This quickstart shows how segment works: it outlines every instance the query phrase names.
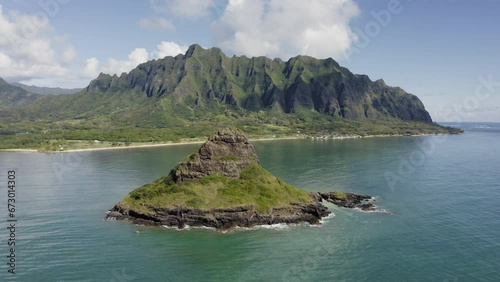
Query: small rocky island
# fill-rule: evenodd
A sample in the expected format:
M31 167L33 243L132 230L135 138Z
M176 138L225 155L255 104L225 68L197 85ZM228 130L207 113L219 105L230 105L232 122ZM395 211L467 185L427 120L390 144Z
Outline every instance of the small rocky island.
M202 226L223 229L283 223L291 224L305 222L312 224L318 224L322 218L327 216L331 213L321 202L326 201L342 207L374 210L375 206L370 202L373 197L342 192L310 193L294 187L271 174L260 165L254 148L244 133L237 129L222 129L212 136L199 149L178 165L166 176L162 177L131 192L111 210L107 214L107 219L128 220L134 223L144 225L154 225L183 228L187 226Z

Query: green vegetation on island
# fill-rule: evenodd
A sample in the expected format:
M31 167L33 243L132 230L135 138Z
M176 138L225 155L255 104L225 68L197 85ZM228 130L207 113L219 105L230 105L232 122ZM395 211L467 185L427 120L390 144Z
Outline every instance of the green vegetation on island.
M146 213L154 213L153 207L165 207L173 209L178 206L208 210L218 208L227 208L237 206L255 205L255 210L263 214L270 214L273 207L288 207L292 202L307 203L313 201L307 192L294 187L275 177L255 162L241 172L239 178L230 178L218 173L198 179L176 183L171 175L162 177L131 192L120 204L120 206Z

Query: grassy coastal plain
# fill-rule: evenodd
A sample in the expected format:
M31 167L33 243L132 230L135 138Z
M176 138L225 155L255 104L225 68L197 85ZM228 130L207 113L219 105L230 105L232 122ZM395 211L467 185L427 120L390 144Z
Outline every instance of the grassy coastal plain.
M68 152L89 151L108 150L129 149L154 147L173 146L195 144L200 144L204 142L205 138L195 138L191 139L186 139L175 142L171 141L154 143L152 142L132 142L128 143L122 142L96 141L74 140L66 140L63 142L54 139L49 145L38 149L32 148L14 149L16 148L4 149L0 149L0 151L9 152ZM334 140L383 137L412 136L417 136L436 135L428 133L429 134L422 134L404 135L398 134L392 135L388 134L372 135L367 135L363 136L359 135L322 136L314 136L314 137L302 135L275 137L268 137L252 138L251 142L266 141L274 141L285 140L304 139L325 140L329 139Z
M378 136L406 136L436 134L453 134L462 133L459 129L444 127L435 123L409 122L393 119L382 121L333 119L324 116L316 119L307 119L303 121L289 117L280 121L272 120L272 124L262 120L234 119L224 122L192 122L181 126L166 128L118 128L102 126L92 129L88 126L52 125L37 123L29 126L25 124L9 125L9 129L0 132L0 150L21 150L47 152L62 151L130 148L150 146L163 146L204 142L207 136L222 124L229 124L246 131L252 140L310 139L331 139L362 138Z

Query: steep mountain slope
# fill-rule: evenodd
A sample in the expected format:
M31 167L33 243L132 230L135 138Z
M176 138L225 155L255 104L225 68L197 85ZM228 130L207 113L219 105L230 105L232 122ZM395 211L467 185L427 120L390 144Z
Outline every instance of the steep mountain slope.
M30 104L41 96L39 95L33 94L19 87L11 85L4 80L0 78L0 108L4 108L16 106L21 106Z
M218 47L206 50L197 45L192 45L186 54L148 62L140 65L129 73L118 76L101 75L86 88L86 92L111 94L131 90L151 98L167 98L171 105L176 105L177 112L192 111L196 108L211 109L223 107L238 110L256 111L266 109L274 109L286 113L297 113L303 110L312 110L325 115L350 119L366 118L371 119L390 117L408 121L433 122L419 99L399 88L387 86L382 80L372 82L366 75L355 75L331 59L320 60L305 56L294 57L286 62L276 59L272 60L264 57L247 58L246 56L227 58Z
M206 50L198 45L192 45L185 54L151 61L141 64L129 73L124 73L120 76L101 74L81 92L70 97L49 97L42 99L27 112L30 117L40 116L40 112L61 118L89 118L99 115L111 115L114 121L142 126L154 126L158 124L169 124L168 119L195 119L202 115L224 113L228 111L243 113L264 110L281 113L290 114L315 112L324 115L349 119L375 119L394 118L406 121L432 122L431 117L417 97L404 91L400 88L387 86L382 80L373 82L365 75L356 75L341 66L332 59L320 60L305 56L294 57L286 62L276 59L272 60L264 57L226 57L218 47Z

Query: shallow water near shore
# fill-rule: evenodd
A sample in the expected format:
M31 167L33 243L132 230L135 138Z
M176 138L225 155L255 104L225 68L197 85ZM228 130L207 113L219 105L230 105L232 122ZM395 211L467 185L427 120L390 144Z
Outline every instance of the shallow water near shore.
M164 175L178 162L198 148L200 144L102 151L47 153L0 152L0 230L0 281L446 281L499 281L498 264L500 257L500 211L497 201L500 197L500 124L466 124L466 134L439 139L434 136L328 140L300 140L260 141L254 143L262 165L272 173L291 184L309 191L327 191L340 190L376 196L378 206L391 214L371 213L332 207L335 216L324 220L323 225L313 227L305 224L244 229L226 232L195 228L179 231L174 229L143 227L124 222L103 220L107 210L133 189ZM16 169L16 241L16 276L8 275L6 266L8 251L5 239L8 235L6 216L7 190L7 170Z

